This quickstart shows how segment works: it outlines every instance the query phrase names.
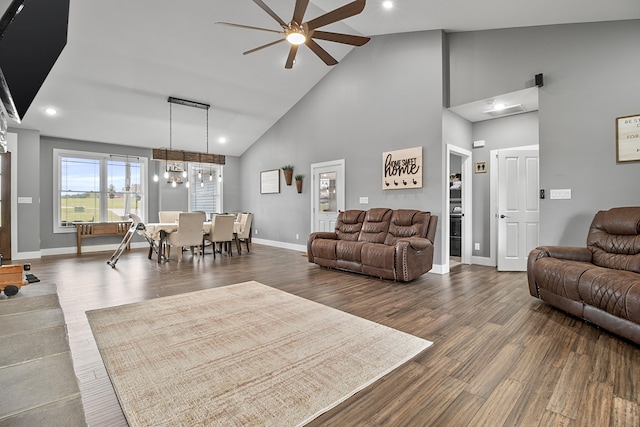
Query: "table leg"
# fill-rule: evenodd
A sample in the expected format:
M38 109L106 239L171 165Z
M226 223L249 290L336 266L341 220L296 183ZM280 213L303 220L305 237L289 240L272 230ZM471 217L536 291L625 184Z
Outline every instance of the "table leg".
M165 256L165 250L166 232L165 232L161 230L159 234L159 238L160 238L159 242L158 253L158 258L157 262L160 263L163 258L164 260Z

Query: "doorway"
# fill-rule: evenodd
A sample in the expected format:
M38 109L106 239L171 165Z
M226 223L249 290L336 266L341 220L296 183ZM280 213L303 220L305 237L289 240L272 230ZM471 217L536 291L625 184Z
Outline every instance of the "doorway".
M343 159L333 161L311 164L312 185L311 204L311 232L320 231L334 231L338 213L345 209L345 161Z
M11 223L11 153L8 152L0 154L0 253L3 259L11 259L12 254L11 237L12 230Z
M497 270L502 271L526 271L527 256L531 250L538 246L539 240L539 154L537 146L492 151L491 159L494 165L491 169L496 171L492 176L493 185L492 198L496 201L491 203L492 208L491 217L495 219L492 223L492 236L495 235L496 245L491 244L495 248Z
M472 203L471 199L472 193L472 165L471 152L447 143L447 166L446 171L448 179L446 180L448 187L446 192L447 196L447 206L445 218L447 256L445 258L447 262L446 272L452 267L459 264L470 264L471 258L471 247L472 233L471 229L472 219L471 209Z

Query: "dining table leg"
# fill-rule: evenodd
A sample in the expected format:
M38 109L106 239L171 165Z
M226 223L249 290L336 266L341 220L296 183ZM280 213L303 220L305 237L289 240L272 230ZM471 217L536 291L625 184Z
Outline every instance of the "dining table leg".
M165 254L165 249L166 245L165 245L167 233L165 231L161 230L160 229L159 238L160 239L158 243L159 244L158 251L158 258L157 262L160 263L164 259L166 259Z

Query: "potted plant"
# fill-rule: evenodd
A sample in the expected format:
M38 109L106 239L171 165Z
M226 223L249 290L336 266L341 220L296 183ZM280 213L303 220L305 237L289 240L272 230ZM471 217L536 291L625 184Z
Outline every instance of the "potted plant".
M297 192L300 193L302 192L302 187L303 179L304 175L300 174L299 174L295 176L295 177Z
M284 174L286 185L290 186L292 184L293 170L293 166L291 165L286 165L282 167L282 169Z

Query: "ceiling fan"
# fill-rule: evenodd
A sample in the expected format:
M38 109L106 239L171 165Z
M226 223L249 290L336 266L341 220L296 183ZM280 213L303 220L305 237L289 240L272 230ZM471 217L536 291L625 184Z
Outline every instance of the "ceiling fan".
M317 30L319 28L361 13L365 6L367 0L356 0L307 22L302 22L310 0L296 0L293 16L291 22L286 23L271 9L262 0L252 0L268 14L282 27L282 31L225 22L217 22L215 23L241 28L283 34L283 38L247 51L242 53L246 55L287 40L291 45L290 50L284 67L290 70L293 66L299 45L304 44L308 47L321 59L328 65L334 65L339 62L313 39L323 40L356 46L361 46L370 41L369 37L358 36Z

